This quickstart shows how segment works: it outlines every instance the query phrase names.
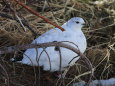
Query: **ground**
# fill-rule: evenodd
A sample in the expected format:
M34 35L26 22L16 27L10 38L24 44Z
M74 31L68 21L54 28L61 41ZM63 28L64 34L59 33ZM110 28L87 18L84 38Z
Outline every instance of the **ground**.
M88 46L86 52L84 53L91 62L94 68L94 77L91 79L107 79L115 77L115 72L114 74L115 68L115 16L115 1L113 0L109 0L109 2L105 2L108 0L102 0L102 2L97 2L94 0L83 0L85 1L79 0L53 0L55 1L49 0L29 0L25 0L26 5L30 7L34 10L40 13L41 15L46 17L60 26L66 21L71 18L77 16L79 16L85 19L85 20L89 26L84 28L83 31L86 34ZM0 60L0 86L7 86L5 85L14 86L39 86L37 85L46 86L53 86L58 85L56 86L63 85L72 86L72 82L73 83L77 81L83 81L81 80L87 81L89 77L89 73L82 76L82 74L88 71L83 61L76 62L76 64L67 71L66 78L62 79L58 79L58 78L53 75L55 74L45 71L43 71L42 68L37 67L33 67L17 63L13 63L9 61L10 58L15 57L21 57L24 51L19 51L21 52L15 52L2 55L0 55L1 59ZM28 29L27 25L23 27L20 23L16 21L13 11L9 8L6 2L4 2L8 0L1 0L0 3L0 44L0 48L16 45L29 44L32 40L45 32L50 29L54 27L40 18L34 15L19 5L14 1L10 1L10 4L12 8L16 11L16 15L18 15L20 19L25 19L28 24L35 32L35 33ZM7 16L3 16L1 13L5 13L3 14ZM11 18L7 17L9 16L13 17Z

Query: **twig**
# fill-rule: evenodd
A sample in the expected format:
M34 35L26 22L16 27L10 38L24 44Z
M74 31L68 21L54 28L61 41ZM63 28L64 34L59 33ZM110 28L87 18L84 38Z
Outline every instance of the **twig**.
M87 60L86 62L91 64L85 55L82 54L78 49L73 47L74 46L69 46L71 45L67 44L60 42L49 42L47 43L43 43L39 44L41 43L37 44L32 44L22 45L18 45L7 47L1 48L0 50L0 54L2 54L11 53L16 51L23 50L30 48L41 48L48 47L57 46L66 48L73 51L74 52L81 56L81 58L85 59L84 58ZM91 65L90 68L92 68Z
M97 31L108 28L115 25L115 23L113 23L104 27L99 28L92 30L88 31L91 32Z
M4 67L0 64L1 69L2 68L6 75L7 79L7 86L9 86L9 76L7 72Z
M22 20L23 25L24 25L32 32L34 36L35 36L39 35L34 31L34 29L31 28L33 27L30 27L28 23L24 20ZM16 20L18 22L20 21L15 17L13 17L7 14L0 12L0 16L5 17L3 18L8 18L14 20Z
M27 29L22 22L22 19L17 15L15 15L18 20L20 24L24 29L24 31L27 31Z
M77 76L75 76L75 78L70 81L66 86L69 86L72 82L81 77L92 73L93 70L94 72L94 68L90 71L88 71Z
M61 27L56 24L52 23L54 22L49 21L49 19L48 19L43 16L42 16L37 12L33 10L29 7L20 2L16 0L13 1L15 1L20 5L22 6L30 12L35 15L41 18L48 23L58 28L62 31L65 31L64 28Z
M54 46L63 47L68 49L74 52L79 55L80 55L80 58L85 61L87 66L88 66L88 69L91 70L91 74L89 79L91 80L93 73L92 68L93 68L91 63L88 58L77 49L72 46L68 44L65 44L61 42L49 42L47 43L35 44L21 45L17 45L13 46L0 49L0 54L10 53L15 51L24 50L30 48L39 48L50 47Z
M16 17L17 18L20 24L24 29L25 32L26 30L26 28L23 24L20 18L12 6L9 0L3 0L3 1L6 5L9 9L10 8L11 11L15 18Z

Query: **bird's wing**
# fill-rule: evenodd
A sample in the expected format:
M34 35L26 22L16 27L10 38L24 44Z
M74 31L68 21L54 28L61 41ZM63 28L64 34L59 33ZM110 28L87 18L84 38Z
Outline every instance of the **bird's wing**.
M57 28L53 29L52 29L43 34L37 38L32 42L32 44L39 43L44 43L49 42L58 41L62 39L60 38L63 34L62 31Z
M39 65L42 65L40 66L45 65L46 66L49 61L47 60L49 60L47 55L44 51L42 54L40 53L43 51L43 48L37 48L39 49L33 48L29 49L27 49L24 54L23 57L24 57L22 61L20 62L22 63L32 65L33 64L34 65L38 65L36 58L39 58L39 56L41 57L39 62ZM63 34L63 32L57 28L53 29L52 29L43 34L37 38L31 43L33 44L40 43L44 43L49 42L58 41L62 40L63 36L61 39L61 37ZM45 49L46 51L50 56L50 60L52 60L54 62L53 60L57 60L58 55L59 56L58 52L56 52L54 51L54 47L49 47ZM41 56L40 55L41 54Z

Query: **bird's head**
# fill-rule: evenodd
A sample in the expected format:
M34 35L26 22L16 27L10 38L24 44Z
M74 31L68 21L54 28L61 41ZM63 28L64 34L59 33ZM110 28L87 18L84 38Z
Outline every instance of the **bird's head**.
M84 22L83 18L78 17L74 17L70 19L66 24L68 26L72 28L79 29L81 29L84 25L85 27L85 20Z

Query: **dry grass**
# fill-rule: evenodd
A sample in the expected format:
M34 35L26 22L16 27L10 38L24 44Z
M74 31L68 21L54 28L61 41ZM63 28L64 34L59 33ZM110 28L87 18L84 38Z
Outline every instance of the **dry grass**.
M115 3L111 3L102 5L94 5L90 3L88 3L88 0L85 1L87 2L82 2L82 0L76 1L78 0L65 0L67 1L59 0L52 0L48 1L49 3L44 2L46 1L35 1L30 0L30 2L27 2L30 7L39 12L44 16L50 19L60 25L61 25L67 20L74 16L79 16L84 18L90 26L89 28L84 28L84 33L86 34L88 43L88 47L86 52L86 56L89 58L93 65L94 69L94 76L96 76L92 79L107 79L113 77L115 77L115 72L114 74L115 68L115 29ZM76 64L76 65L72 67L67 70L66 78L63 79L65 80L58 79L53 76L52 73L43 71L42 72L42 68L39 74L39 67L31 67L29 66L16 63L12 63L7 60L12 57L17 56L17 52L11 54L1 55L2 59L0 59L0 86L5 86L9 84L9 86L39 86L37 85L46 86L56 86L54 85L60 86L65 84L65 86L71 86L74 82L83 80L87 81L88 77L88 74L87 69L82 61L77 63ZM34 38L30 30L27 29L25 32L24 29L19 23L14 20L11 20L6 18L0 17L0 47L4 47L14 45L18 45L31 43L31 42ZM28 12L24 9L18 6L15 6L15 5L14 1L13 4L18 11L18 13L26 19L31 27L38 33L38 36L43 33L52 28L54 28L53 26L47 23ZM11 15L11 14L5 6L4 3L0 3L0 11L3 12L7 13ZM20 55L19 54L18 52L19 57L21 54L22 56L22 52Z

